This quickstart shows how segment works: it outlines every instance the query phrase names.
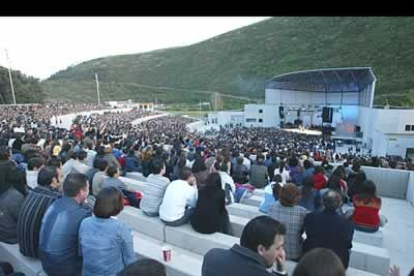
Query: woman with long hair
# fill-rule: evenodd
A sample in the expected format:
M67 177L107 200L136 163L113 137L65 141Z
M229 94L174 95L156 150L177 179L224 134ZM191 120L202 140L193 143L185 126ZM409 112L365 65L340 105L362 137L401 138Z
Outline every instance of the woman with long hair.
M281 176L281 183L285 184L286 183L289 181L290 181L290 174L286 166L285 162L282 160L279 165L279 168L275 169L274 172L274 176L279 175Z
M199 191L197 203L194 212L190 218L190 222L193 228L198 232L207 234L217 232L221 232L227 234L231 234L229 216L225 207L225 193L222 187L220 174L216 172L210 174L207 178L205 187Z
M378 231L379 227L384 225L388 221L385 217L379 214L382 204L381 198L377 196L375 183L373 181L367 180L363 185L360 193L354 196L353 200L353 204L355 209L352 218L353 223L356 229L361 231L368 232L374 232Z

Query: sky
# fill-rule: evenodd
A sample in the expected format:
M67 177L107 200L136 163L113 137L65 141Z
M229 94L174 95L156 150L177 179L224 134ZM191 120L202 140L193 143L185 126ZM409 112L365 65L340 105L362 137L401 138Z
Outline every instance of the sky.
M11 66L12 70L19 70L25 74L41 79L45 79L60 70L64 70L69 66L85 61L101 57L124 54L140 53L165 48L190 45L230 31L245 26L264 20L270 17L0 17L0 66L7 67Z

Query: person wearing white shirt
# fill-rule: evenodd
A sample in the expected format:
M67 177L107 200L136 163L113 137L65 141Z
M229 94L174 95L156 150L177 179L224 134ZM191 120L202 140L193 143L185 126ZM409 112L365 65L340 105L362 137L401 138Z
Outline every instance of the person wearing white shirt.
M274 172L274 175L281 175L282 179L282 186L287 183L290 179L290 175L288 170L287 170L285 166L285 162L281 160L279 168L276 168Z
M184 167L179 174L179 179L174 181L169 184L167 188L161 205L159 210L159 214L160 218L166 225L171 226L179 226L188 222L190 217L193 212L197 202L198 196L198 191L195 178L190 168Z
M27 184L30 188L35 189L38 185L38 184L37 180L39 171L43 168L45 163L45 159L41 157L33 157L29 159L28 165L28 169L26 172L26 176Z

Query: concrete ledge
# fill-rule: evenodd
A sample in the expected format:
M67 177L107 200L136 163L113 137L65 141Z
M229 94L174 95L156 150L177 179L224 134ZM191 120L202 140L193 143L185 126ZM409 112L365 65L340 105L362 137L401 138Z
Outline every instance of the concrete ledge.
M153 238L163 242L165 233L164 234L165 224L157 217L150 217L146 215L139 209L129 206L125 206L124 210L118 215L118 218L125 223L132 227L133 230Z
M266 215L258 211L258 207L255 207L243 204L235 203L234 203L227 206L226 207L228 211L229 215L237 216L242 217L249 219L252 219L258 216Z
M239 243L239 239L235 237L221 233L207 234L202 234L195 231L189 224L186 224L178 227L174 227L166 226L165 231L165 242L179 247L195 253L203 255L207 253L210 249L215 248L220 248L227 249L231 247L236 243Z
M355 242L353 242L353 246L350 257L350 262L349 266L357 269L374 273L380 275L388 275L390 264L390 258L389 253L386 249L364 244Z
M134 241L134 249L137 255L138 259L147 258L154 259L162 263L166 266L167 273L171 276L201 276L201 269L203 260L203 256L187 251L175 246L168 244L166 244L161 241L153 239L149 237L133 231ZM164 262L163 258L162 249L164 245L170 246L172 250L172 258L170 262Z
M256 189L253 191L253 195L258 195L256 196L264 197L265 192L264 189Z
M229 215L230 219L230 223L232 228L233 234L232 236L240 238L244 228L244 226L251 220L249 219L237 216Z
M145 182L140 181L133 179L125 177L119 177L119 179L123 182L129 187L134 189L139 192L144 193L145 186Z
M1 261L9 262L13 267L16 272L21 272L27 275L31 275L48 276L43 270L40 260L33 258L26 257L20 253L19 248L17 244L12 245L0 242L0 257Z
M243 204L256 207L258 208L263 200L264 198L264 196L263 196L254 195L248 198L242 200L244 201L241 201L241 204Z
M355 229L354 234L353 241L364 244L366 244L379 247L383 247L383 234L381 229L380 228L377 232L373 233L368 233L356 230Z
M128 178L144 182L148 181L147 180L147 179L142 173L136 172L129 172L131 173L126 173L126 178Z

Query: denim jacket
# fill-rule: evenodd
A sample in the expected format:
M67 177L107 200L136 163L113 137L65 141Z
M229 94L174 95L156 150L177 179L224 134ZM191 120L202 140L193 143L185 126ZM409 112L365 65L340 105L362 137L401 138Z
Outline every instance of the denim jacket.
M78 233L82 220L91 215L91 209L86 205L79 205L74 199L65 196L55 201L47 210L43 218L40 234L39 253L42 266L46 273L50 276L74 276L81 275L82 271L82 258L78 252Z
M124 223L114 218L99 218L94 216L84 220L81 225L79 232L79 239L80 251L83 256L83 276L114 276L126 266L135 261L136 257L133 246L133 237L131 228Z

